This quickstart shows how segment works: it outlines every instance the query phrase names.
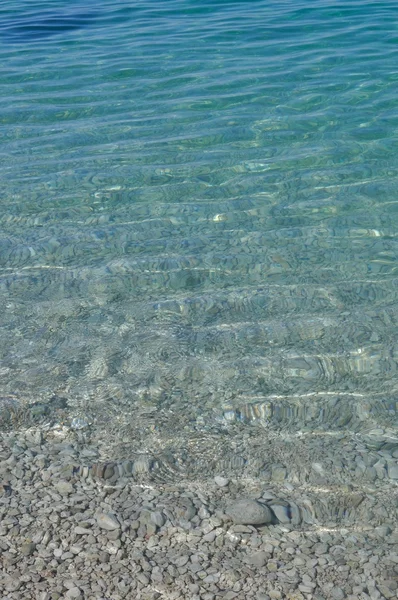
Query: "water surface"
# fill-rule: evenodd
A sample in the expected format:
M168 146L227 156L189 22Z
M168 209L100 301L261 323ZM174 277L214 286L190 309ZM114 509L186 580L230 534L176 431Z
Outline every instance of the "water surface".
M1 396L50 405L54 398L67 399L66 422L77 415L129 439L129 426L141 427L143 448L155 443L145 432L159 430L160 445L169 443L177 429L188 436L237 422L248 427L257 422L274 432L300 431L395 436L397 424L398 312L397 292L398 158L398 9L394 1L209 1L180 0L124 2L12 1L0 4L0 137L0 190ZM149 430L143 415L152 415Z

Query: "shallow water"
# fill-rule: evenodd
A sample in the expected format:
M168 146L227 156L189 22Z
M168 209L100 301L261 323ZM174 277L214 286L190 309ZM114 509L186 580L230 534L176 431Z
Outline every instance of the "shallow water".
M191 435L224 435L230 426L249 428L257 423L271 432L390 436L389 451L397 450L398 330L397 275L398 173L398 10L395 2L210 1L118 2L8 2L0 7L1 111L0 187L1 394L4 405L21 401L46 406L45 417L91 423L128 441L132 431L141 430L140 447L150 450L153 444L169 445L178 431Z

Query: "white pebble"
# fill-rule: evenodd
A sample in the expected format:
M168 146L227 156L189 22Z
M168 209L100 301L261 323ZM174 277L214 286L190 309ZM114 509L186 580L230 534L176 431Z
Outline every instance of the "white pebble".
M214 480L217 486L221 487L225 487L229 485L230 480L221 476L216 476L215 475Z

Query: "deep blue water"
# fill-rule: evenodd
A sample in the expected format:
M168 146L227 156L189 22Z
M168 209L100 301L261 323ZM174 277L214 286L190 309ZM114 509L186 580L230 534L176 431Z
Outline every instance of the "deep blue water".
M133 406L186 411L203 424L219 420L276 420L279 427L341 427L397 433L398 245L398 9L396 1L246 1L140 0L136 2L12 1L0 3L0 254L1 396L46 402L57 394L68 398L71 417L83 413L112 422ZM342 422L326 410L330 393L341 404ZM308 398L317 398L316 408L308 409Z

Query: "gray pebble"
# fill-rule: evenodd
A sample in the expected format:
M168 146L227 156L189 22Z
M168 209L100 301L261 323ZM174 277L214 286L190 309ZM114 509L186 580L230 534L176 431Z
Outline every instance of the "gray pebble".
M291 524L292 523L293 525L297 525L301 523L301 515L299 507L293 502L290 502Z
M279 466L274 466L272 469L272 480L276 482L281 482L285 480L287 473L287 471L285 467Z
M36 548L36 545L32 542L28 542L21 545L21 552L24 556L28 556L32 555Z
M113 477L114 473L115 473L115 469L113 464L107 464L104 470L103 475L103 479L107 480Z
M121 532L120 527L119 529L109 530L108 531L106 535L108 539L114 541L120 538L121 534Z
M270 507L273 512L280 523L288 523L290 522L289 511L288 507L279 505L272 504Z
M98 556L99 557L99 561L104 564L109 562L110 558L109 552L101 551Z
M229 484L229 479L220 476L216 476L215 475L214 480L217 486L222 488L228 486Z
M248 499L243 499L230 503L226 508L226 514L230 516L234 522L238 524L259 525L270 523L272 520L272 513L268 507L254 500Z
M213 530L203 536L202 540L205 542L209 543L213 542L217 535L215 530Z
M394 580L384 580L383 583L386 588L393 591L396 591L398 587L398 582Z
M149 578L143 573L138 573L136 576L136 578L142 585L147 586L149 583Z
M386 525L382 526L379 526L374 529L375 534L379 537L383 538L388 536L391 532L392 531L390 527Z
M314 553L318 556L319 555L326 554L328 551L328 545L326 544L320 543L316 543L315 545L314 543L313 549Z
M211 516L209 512L206 508L206 507L202 505L199 509L198 514L198 516L202 519L207 519Z
M175 510L177 517L186 521L189 521L194 518L197 512L196 508L190 499L186 498L181 498ZM200 517L203 518L205 517Z
M311 586L304 584L300 584L298 587L298 589L302 592L307 594L311 594L313 590L312 586Z
M110 531L120 528L120 524L114 515L113 515L109 513L101 513L97 515L97 523L100 528Z
M189 584L189 589L192 594L196 594L199 593L200 589L199 585L197 584ZM224 597L225 599L225 596Z
M343 590L339 587L335 586L337 587L333 587L330 593L333 600L342 600L345 598L345 594Z
M237 524L231 527L230 530L231 531L235 533L245 533L252 534L253 532L253 530L249 527L245 525L241 525Z
M150 518L153 523L159 527L162 527L165 523L165 519L163 515L160 511L156 511L151 513Z
M74 489L72 484L69 482L61 480L62 481L57 482L55 486L58 492L62 495L67 495L73 493Z
M82 596L81 592L78 587L73 587L66 592L65 597L66 598L74 599L78 599L82 598Z
M149 536L153 535L156 533L157 529L157 525L154 523L151 522L146 525L146 535Z
M177 567L181 567L187 564L189 560L189 557L185 555L181 556L180 556L175 559L174 562Z
M90 534L92 533L90 529L84 527L78 526L77 525L74 529L74 533L78 535Z
M265 552L261 551L259 551L250 556L249 559L250 564L258 568L264 567L266 564L269 558L269 554Z

